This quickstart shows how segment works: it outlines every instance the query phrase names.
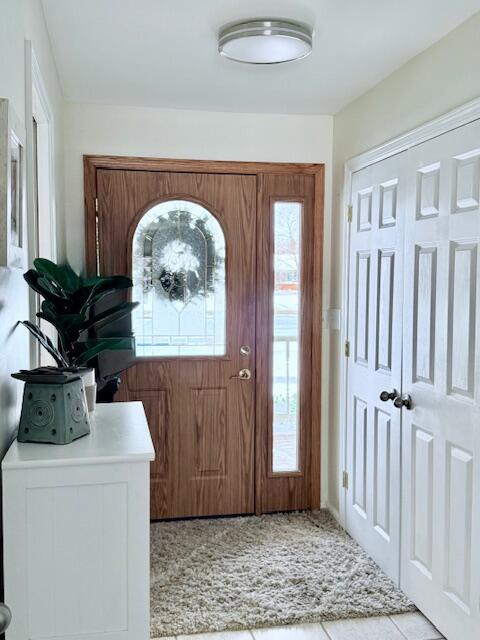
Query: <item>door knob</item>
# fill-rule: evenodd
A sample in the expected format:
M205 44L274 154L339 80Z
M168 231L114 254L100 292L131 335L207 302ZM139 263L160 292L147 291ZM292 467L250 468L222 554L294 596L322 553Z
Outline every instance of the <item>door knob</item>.
M230 376L230 379L238 379L247 380L251 379L252 375L250 370L246 368L240 370L238 374Z
M412 410L412 399L410 395L408 394L404 394L401 396L397 396L394 400L394 406L400 409L404 407L408 410Z
M11 621L11 611L7 605L3 603L0 603L0 634L3 634L7 629Z
M379 397L382 402L386 402L389 400L395 400L399 395L398 391L394 388L393 391L389 392L385 390L381 392Z

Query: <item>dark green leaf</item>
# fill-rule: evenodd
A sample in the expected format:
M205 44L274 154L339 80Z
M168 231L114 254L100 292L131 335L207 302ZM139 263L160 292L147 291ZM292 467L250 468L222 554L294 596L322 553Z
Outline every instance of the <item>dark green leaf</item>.
M30 332L38 341L43 347L55 360L58 366L63 367L69 366L67 362L63 357L58 350L54 345L48 336L43 333L40 328L29 321L20 321Z
M52 288L50 283L38 273L34 270L30 268L24 275L25 280L30 287L32 289L38 293L48 301L56 305L60 309L64 309L69 306L69 301L55 292Z
M41 274L38 280L38 284L42 286L50 292L62 298L66 301L68 301L68 295L64 289L59 286L56 282L47 276Z
M99 329L130 314L133 309L140 303L136 302L121 302L121 303L102 312L84 323L83 329L89 329L93 327Z
M66 335L72 332L79 332L82 330L82 326L85 321L85 316L78 314L63 314L53 315L49 313L39 312L36 317L46 320L56 327L58 331Z
M74 363L76 366L88 364L88 362L104 351L109 350L129 349L131 345L131 338L115 338L111 339L103 339L88 341L85 343L88 348L74 359Z
M57 311L57 309L55 305L51 302L47 300L43 300L41 303L41 311L47 314L55 315Z
M62 265L58 265L49 260L41 258L34 259L34 265L37 271L54 282L63 290L68 293L73 293L82 285L79 277L68 263Z
M89 308L104 297L116 291L129 288L133 285L130 278L123 276L112 276L110 277L99 277L91 279L73 295L75 302L79 307L79 309L82 313L86 313Z
M114 288L109 290L101 291L98 293L92 291L89 296L84 302L80 308L83 313L88 314L89 310L96 304L101 300L110 295L111 295L117 292Z

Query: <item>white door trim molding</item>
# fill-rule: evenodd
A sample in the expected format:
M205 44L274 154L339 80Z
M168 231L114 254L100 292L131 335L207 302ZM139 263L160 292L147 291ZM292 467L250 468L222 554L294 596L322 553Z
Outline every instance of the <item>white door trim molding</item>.
M471 101L384 143L350 159L344 164L344 181L342 197L343 227L342 235L344 255L342 263L342 312L341 345L345 344L348 339L348 288L350 232L350 227L347 212L351 202L351 185L353 173L372 164L393 156L410 148L476 120L480 118L480 97ZM341 489L343 481L343 473L347 468L347 441L346 421L347 415L347 391L348 359L342 356L340 366L340 449L340 459L338 485ZM344 489L339 502L340 509L339 518L342 525L346 525L346 492Z
M433 138L480 118L480 97L479 97L416 128L352 158L346 162L345 167L352 173L371 164L392 156Z
M48 200L45 206L49 221L50 246L52 250L51 255L42 255L55 261L57 257L57 230L56 199L54 117L49 96L31 40L25 40L25 105L27 182L28 245L29 267L31 267L36 256L39 231L37 222L38 200L35 191L35 171L33 118L36 118L38 130L42 134L48 160L45 164L44 171L49 173L46 177L47 187L44 192L45 196L41 201ZM40 366L40 352L37 342L30 336L30 363L32 367ZM29 289L29 318L31 322L37 323L36 315L39 296Z
M48 187L50 196L49 209L52 255L50 259L56 260L57 254L57 240L56 225L57 221L56 208L55 159L54 118L49 96L35 52L30 41L26 41L26 58L30 73L28 90L29 94L27 118L28 127L33 140L33 133L32 118L35 117L39 126L45 131L48 147L48 164L49 168L48 179Z

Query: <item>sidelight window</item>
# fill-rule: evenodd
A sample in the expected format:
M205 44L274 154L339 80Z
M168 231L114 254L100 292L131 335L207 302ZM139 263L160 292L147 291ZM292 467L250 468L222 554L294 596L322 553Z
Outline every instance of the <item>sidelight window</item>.
M133 315L133 328L136 338L136 354L141 357L156 356L195 356L224 355L226 350L226 290L225 239L221 226L213 214L200 204L184 200L160 202L145 213L138 224L133 236L132 257L133 300L140 302Z
M273 212L274 261L272 393L273 408L272 415L272 472L294 472L299 470L299 380L300 308L301 264L301 204L297 202L275 202Z

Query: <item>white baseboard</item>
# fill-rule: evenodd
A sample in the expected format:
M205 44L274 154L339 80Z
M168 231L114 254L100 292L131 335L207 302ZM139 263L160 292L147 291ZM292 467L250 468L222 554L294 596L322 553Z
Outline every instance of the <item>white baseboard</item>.
M342 528L346 528L342 520L339 510L337 509L327 502L321 504L321 508L324 509L328 510L330 513Z

